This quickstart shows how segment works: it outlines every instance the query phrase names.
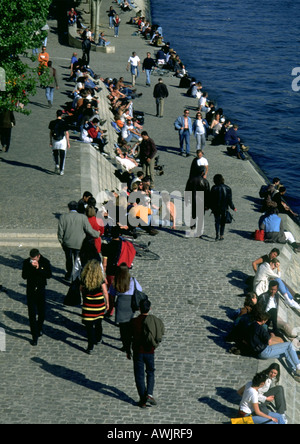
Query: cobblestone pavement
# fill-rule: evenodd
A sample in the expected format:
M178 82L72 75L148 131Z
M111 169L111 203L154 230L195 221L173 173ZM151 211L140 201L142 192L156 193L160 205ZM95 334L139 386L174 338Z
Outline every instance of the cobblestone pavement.
M156 352L156 374L155 395L159 405L143 411L135 405L138 398L133 376L132 362L120 351L119 332L113 321L104 321L104 341L91 356L85 355L86 342L85 331L80 318L80 308L63 306L63 301L67 288L62 279L64 272L64 258L62 250L54 245L41 249L41 253L52 261L54 276L49 282L47 293L47 310L44 334L36 347L31 347L25 293L25 284L21 277L22 262L28 255L30 247L2 245L0 256L0 282L6 289L0 293L0 326L6 331L6 352L0 352L1 368L0 396L1 406L0 423L58 424L62 423L141 424L227 424L238 408L238 398L234 391L252 377L257 368L257 362L250 358L228 354L229 345L223 340L232 325L231 312L242 305L246 277L252 274L251 261L266 251L265 245L249 240L259 217L256 206L261 179L249 162L230 158L224 153L224 147L206 147L205 154L209 162L209 179L211 186L214 173L222 173L233 191L233 199L238 211L232 225L226 228L224 242L215 242L213 220L209 212L205 216L205 240L187 237L182 226L175 231L163 230L155 237L151 237L151 249L160 255L159 261L145 261L136 259L132 273L138 280L152 301L153 313L163 319L166 329L164 340ZM55 107L47 109L43 90L39 90L30 106L32 113L29 117L18 115L10 152L0 156L1 182L1 231L56 231L57 215L65 211L67 202L80 197L80 162L78 151L69 149L64 177L53 175L53 164L48 141L48 121L54 118L56 109L69 100L67 93L73 86L65 81L73 48L58 43L55 22L51 22L48 50L60 77L60 89L55 92ZM179 156L177 134L172 127L175 119L187 105L193 114L196 102L182 95L184 91L178 88L178 78L164 77L170 93L165 106L165 118L156 119L152 89L157 77L152 76L152 87L147 89L143 72L136 86L143 96L135 101L135 109L145 110L145 128L158 145L161 164L165 166L165 175L156 178L157 190L183 191L192 159ZM128 57L134 49L142 60L148 49L146 42L137 36L130 36L136 29L127 23L130 13L121 14L122 22L119 40L114 38L105 21L104 29L116 47L116 54L91 53L91 66L103 76L118 77L122 75L129 81L126 65ZM108 1L102 1L102 12L107 10ZM141 238L148 242L147 234ZM194 156L196 145L192 142Z

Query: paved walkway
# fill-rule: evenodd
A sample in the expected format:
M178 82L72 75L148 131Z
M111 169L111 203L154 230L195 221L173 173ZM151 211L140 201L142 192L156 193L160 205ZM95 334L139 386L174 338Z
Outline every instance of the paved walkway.
M30 246L2 246L0 256L0 282L7 290L0 293L0 326L6 330L6 352L0 353L1 367L0 397L1 407L0 423L41 423L162 424L227 424L238 408L238 398L235 391L253 376L257 368L256 359L230 355L224 338L231 327L230 313L242 305L245 277L252 275L251 261L268 250L265 245L249 240L259 216L255 206L262 179L249 162L227 157L223 147L206 146L205 155L209 162L209 179L211 186L214 173L222 173L233 190L233 200L238 210L233 224L226 230L224 242L215 242L213 216L205 215L205 240L188 238L180 227L174 232L163 230L151 240L151 249L160 255L160 260L151 262L136 260L133 273L151 299L154 313L163 319L166 327L166 335L156 354L156 376L155 395L158 405L145 411L135 406L138 398L134 382L132 364L118 349L120 345L118 328L111 322L104 322L104 342L93 355L87 357L85 331L80 318L80 309L62 305L67 288L62 279L64 272L64 256L61 249L49 246L40 250L53 264L54 277L49 282L45 333L36 348L30 345L24 282L21 278L22 261L28 256ZM39 90L29 106L32 112L29 117L18 115L10 152L1 154L1 233L17 232L22 235L31 232L51 234L56 232L58 214L67 211L66 205L71 200L80 198L80 150L71 145L63 178L53 174L53 163L48 141L48 122L55 117L55 111L69 99L67 94L74 86L65 81L73 48L59 44L54 20L48 40L48 51L60 78L60 89L55 92L55 106L48 110L43 90ZM145 87L145 77L142 73L136 84L143 96L135 101L135 109L145 111L145 128L158 145L161 164L165 165L165 175L156 178L156 189L183 192L192 158L179 157L177 133L173 129L173 121L187 106L194 115L196 102L182 95L184 91L178 88L179 80L173 77L164 77L171 96L166 101L164 119L157 119L152 91L156 78L152 77L152 88ZM133 50L143 59L149 49L147 42L132 34L136 29L126 23L132 13L121 14L120 38L114 38L105 14L110 2L102 0L103 29L116 47L115 54L91 53L91 66L103 76L130 78L126 70L127 58Z

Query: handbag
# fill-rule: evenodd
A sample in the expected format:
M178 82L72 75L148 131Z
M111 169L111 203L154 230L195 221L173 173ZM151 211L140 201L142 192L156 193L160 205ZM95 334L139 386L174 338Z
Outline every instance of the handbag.
M264 234L265 234L264 230L261 230L257 229L256 231L255 229L254 238L257 241L264 241Z
M66 296L65 297L63 303L68 306L77 306L81 305L81 297L80 286L80 282L78 278L76 278L70 285L69 289Z
M232 223L232 222L234 219L232 215L229 210L226 210L225 217L225 224L227 224Z
M136 281L134 278L134 290L131 301L131 307L133 312L139 310L140 306L140 302L143 300L148 300L148 296L143 292L137 289L136 286Z
M231 420L231 424L254 424L252 417L253 416L247 416L243 417L237 418L232 418Z

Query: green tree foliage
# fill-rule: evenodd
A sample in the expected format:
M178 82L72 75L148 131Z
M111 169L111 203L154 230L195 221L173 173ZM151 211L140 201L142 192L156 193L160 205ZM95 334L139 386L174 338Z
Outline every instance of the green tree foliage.
M40 48L42 41L48 34L40 29L46 24L48 12L51 0L0 0L0 67L5 70L6 82L6 90L0 94L0 111L6 109L19 112L28 113L26 106L29 101L29 96L35 94L38 80L36 67L33 66L28 55L32 48Z

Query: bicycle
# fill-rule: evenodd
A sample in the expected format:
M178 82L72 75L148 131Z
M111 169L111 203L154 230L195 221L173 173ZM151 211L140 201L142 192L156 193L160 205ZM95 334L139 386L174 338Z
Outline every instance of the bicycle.
M159 260L160 256L149 249L149 247L151 243L151 241L150 241L146 244L138 241L132 237L128 235L122 235L121 238L128 241L132 243L136 251L136 257L142 260Z

